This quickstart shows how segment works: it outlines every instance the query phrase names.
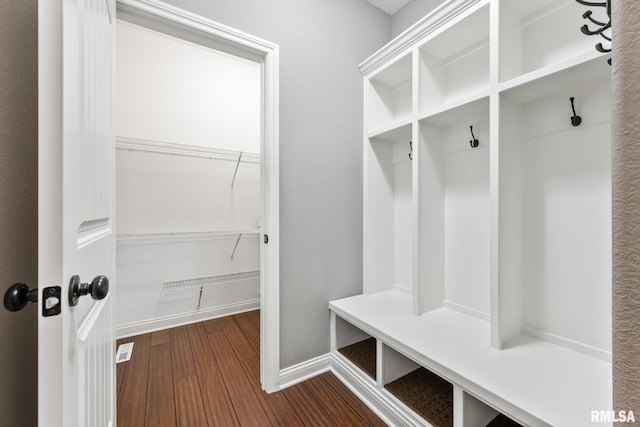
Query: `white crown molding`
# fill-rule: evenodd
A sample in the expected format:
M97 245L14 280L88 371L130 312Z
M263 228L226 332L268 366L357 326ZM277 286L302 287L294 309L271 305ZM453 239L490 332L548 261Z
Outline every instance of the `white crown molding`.
M135 138L116 136L116 149L157 153L222 160L236 161L240 158L240 162L260 163L261 157L259 153L244 152L212 148L201 146L175 143Z
M185 36L189 39L197 37L196 31L206 34L206 40L200 38L197 42L205 42L220 50L261 62L265 57L270 55L278 49L278 45L188 11L157 0L117 0L117 11L119 20L123 17L128 21L140 23L148 27L161 27L165 32L172 31L179 32L181 36Z
M359 65L360 70L363 75L368 75L394 59L400 54L406 53L406 50L414 46L428 34L449 23L456 17L478 4L487 2L487 0L449 0L444 3L428 14L373 54Z

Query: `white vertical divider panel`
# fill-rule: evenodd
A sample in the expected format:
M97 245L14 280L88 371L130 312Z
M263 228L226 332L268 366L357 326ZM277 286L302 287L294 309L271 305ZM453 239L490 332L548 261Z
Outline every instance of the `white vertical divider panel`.
M522 112L521 108L506 97L500 97L499 101L500 121L499 148L500 154L499 167L500 171L499 184L499 249L496 254L499 258L498 274L499 278L498 292L499 318L499 340L496 348L503 348L506 343L522 333L524 306L523 284L524 266L524 250L523 246L524 234L523 226L524 208L523 186L524 154L522 143L519 133L521 128Z
M376 338L376 382L377 386L383 388L385 383L385 377L386 371L385 367L386 361L385 347L382 341Z
M412 211L413 215L412 220L412 228L413 232L412 247L413 265L412 263L413 277L412 308L414 314L420 314L420 300L422 281L420 251L420 240L418 238L421 228L420 218L421 212L420 205L421 201L420 190L420 169L419 165L420 159L420 123L414 120L412 123L412 138L413 150L412 154L414 166L412 169L412 203L413 201ZM414 55L414 72L417 67ZM417 80L414 74L414 85Z
M415 119L416 115L419 110L420 100L420 57L419 50L416 46L412 51L412 82L413 86L412 97L412 103L413 119L411 125L412 154L414 166L412 169L412 268L412 298L413 314L419 314L419 302L420 286L421 280L419 267L420 263L419 252L419 241L418 237L420 229L420 207L419 209L420 199L419 191L420 185L420 174L419 169L420 150L419 146L420 132L419 124Z
M363 262L362 266L363 278L363 293L367 294L371 292L369 282L370 277L369 270L369 245L371 241L368 232L370 225L370 221L368 216L369 196L369 192L370 186L369 182L370 158L370 148L368 142L368 123L370 119L370 115L368 111L369 99L369 94L368 92L370 84L368 79L363 79L363 121L362 125L363 145L362 157L363 167L362 174L363 184L363 209L362 213L363 221Z
M490 330L491 347L501 349L500 328L500 300L499 296L500 284L500 259L499 255L500 247L500 174L499 166L500 162L500 139L499 98L496 94L499 81L500 59L500 18L500 0L494 0L490 5L490 108L490 158L489 162L490 210Z
M419 288L417 295L417 315L442 307L444 300L444 189L443 181L444 175L443 165L442 137L440 128L422 121L419 126L418 156L417 160L418 178L418 231L417 235Z

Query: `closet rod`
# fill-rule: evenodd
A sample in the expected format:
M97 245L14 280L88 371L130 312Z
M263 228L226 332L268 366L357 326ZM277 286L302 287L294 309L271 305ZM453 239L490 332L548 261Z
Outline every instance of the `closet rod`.
M220 149L194 145L172 143L168 142L116 136L116 149L123 150L144 152L173 155L188 157L213 159L220 160L237 161L239 151ZM260 163L261 158L259 153L243 152L242 161L253 163Z
M240 233L237 239L233 250L231 254L230 259L233 260L239 243L242 236L242 233Z

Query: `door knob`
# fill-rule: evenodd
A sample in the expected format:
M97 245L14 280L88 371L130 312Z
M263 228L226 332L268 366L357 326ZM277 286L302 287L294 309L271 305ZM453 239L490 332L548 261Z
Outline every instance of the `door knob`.
M81 283L80 277L77 275L73 275L69 284L69 306L77 306L79 297L89 294L95 300L102 300L108 294L109 288L109 281L107 277L102 275L96 276L91 283Z
M28 285L24 283L17 283L10 286L5 293L4 298L4 305L6 309L13 312L22 310L26 306L28 302L38 302L38 289L29 289Z

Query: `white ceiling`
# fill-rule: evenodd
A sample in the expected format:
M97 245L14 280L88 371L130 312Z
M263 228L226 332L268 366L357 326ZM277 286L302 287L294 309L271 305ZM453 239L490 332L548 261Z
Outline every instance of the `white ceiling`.
M411 0L367 0L368 2L389 14L392 15Z

